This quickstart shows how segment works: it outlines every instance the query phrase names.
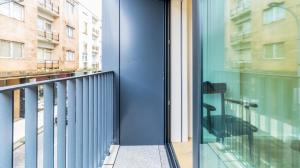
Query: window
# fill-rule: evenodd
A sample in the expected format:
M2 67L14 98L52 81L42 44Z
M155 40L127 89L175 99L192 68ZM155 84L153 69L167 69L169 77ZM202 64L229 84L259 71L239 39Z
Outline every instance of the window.
M251 21L249 20L247 21L240 23L242 24L237 25L238 33L245 34L252 32L251 31Z
M84 29L83 33L86 34L88 33L88 23L86 22L85 21L83 27L84 25L83 31Z
M21 5L17 3L13 2L9 3L7 3L0 5L0 14L17 19L18 20L23 21L24 19L24 6ZM6 0L0 0L0 4L8 1Z
M52 31L52 23L46 19L45 19L41 17L39 17L37 21L37 26L39 30L50 32Z
M67 26L66 31L66 33L69 38L73 38L74 36L74 28L73 28L69 26Z
M283 3L281 6L277 7L273 7L266 9L263 13L263 23L265 24L269 24L273 22L275 22L281 20L285 18L285 10L281 8L283 8Z
M10 52L10 42L8 41L0 40L0 57L3 58L9 58L11 57Z
M52 51L51 49L43 48L38 48L38 60L42 61L51 60L52 60Z
M75 52L71 51L67 51L66 56L66 61L74 61L75 59Z
M0 40L0 57L3 58L22 58L23 56L23 45L24 45L23 43L15 42L10 41Z
M252 60L251 50L250 48L248 49L242 49L238 51L237 50L237 54L239 59L239 63L250 63Z
M65 7L66 13L69 19L73 17L74 12L75 8L74 2L72 2L68 0L66 2L66 6Z
M268 44L264 45L264 58L269 59L275 59L284 58L284 43L271 43L273 44Z

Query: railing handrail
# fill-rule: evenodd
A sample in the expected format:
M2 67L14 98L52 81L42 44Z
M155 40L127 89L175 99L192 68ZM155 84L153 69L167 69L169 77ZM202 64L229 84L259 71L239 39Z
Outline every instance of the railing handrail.
M19 89L28 88L40 85L42 85L50 83L60 82L69 80L73 80L79 78L87 77L95 75L106 74L113 73L113 71L105 71L103 72L99 72L88 74L75 76L62 78L56 79L47 80L43 81L40 81L28 83L15 85L9 86L0 87L0 92L10 91Z

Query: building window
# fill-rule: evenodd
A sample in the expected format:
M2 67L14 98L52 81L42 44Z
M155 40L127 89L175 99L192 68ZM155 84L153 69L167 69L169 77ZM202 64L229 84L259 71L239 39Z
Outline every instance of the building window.
M39 17L37 21L37 26L39 30L50 32L52 31L52 25L51 21L48 20L41 17Z
M74 28L69 26L67 26L66 31L67 36L70 38L74 38Z
M269 59L277 59L284 58L284 43L282 42L280 43L276 43L268 44L264 45L264 58Z
M50 49L42 48L38 48L38 60L43 61L53 60L52 59L52 50Z
M67 51L66 56L66 61L74 61L75 59L75 52L71 51Z
M23 43L7 41L3 40L0 40L0 57L3 58L22 58L23 56L23 45L24 45Z
M84 30L83 33L86 34L88 33L88 23L86 22L84 22L84 23L83 27L84 25L83 30Z
M238 33L245 34L247 34L251 32L251 21L249 20L244 22L243 22L237 25L237 27Z
M264 24L268 24L281 20L285 18L285 10L281 8L284 8L283 3L281 6L277 7L273 7L266 9L263 13L263 22Z
M73 17L75 9L75 7L74 2L69 1L71 0L66 0L66 6L65 7L66 13L69 19Z
M14 2L9 3L5 3L7 0L0 0L0 4L4 2L4 4L0 5L0 10L0 14L17 19L17 20L24 21L24 6Z

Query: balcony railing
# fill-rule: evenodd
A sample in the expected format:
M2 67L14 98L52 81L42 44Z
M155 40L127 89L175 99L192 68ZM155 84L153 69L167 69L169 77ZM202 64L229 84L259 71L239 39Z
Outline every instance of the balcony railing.
M95 28L92 29L93 35L94 35L98 37L99 35L99 30Z
M65 168L67 164L69 168L80 167L101 167L104 159L113 140L113 122L114 100L114 76L113 72L106 72L87 75L38 82L5 87L0 87L0 130L1 134L0 143L0 168L13 168L13 138L14 134L13 111L13 102L14 104L13 94L14 90L25 89L25 168L36 168L38 160L37 157L37 151L38 145L37 139L38 94L38 87L42 85L44 101L43 143L43 167L47 168L56 165L60 168ZM55 147L57 150L57 160L55 156ZM57 124L55 124L55 114L57 118ZM57 134L54 134L54 129L57 129ZM54 102L57 98L57 104Z
M232 20L233 19L235 19L239 17L240 16L248 14L251 12L251 2L244 2L237 4L230 12Z
M58 33L43 31L39 30L38 32L38 36L44 40L48 40L55 43L58 43L60 39L59 40L59 35Z
M99 46L93 45L92 48L92 50L98 52L99 50Z
M87 54L88 53L84 52L82 54L82 60L83 62L87 62Z
M52 70L59 69L59 60L42 60L44 61L39 61L37 65L37 68L40 69L49 70L47 69Z
M234 44L244 42L251 39L249 39L251 34L250 32L236 32L232 34L230 40L232 44Z
M50 12L58 16L60 12L60 9L58 5L56 5L52 2L48 0L39 0L38 3L39 1L39 6L40 6Z

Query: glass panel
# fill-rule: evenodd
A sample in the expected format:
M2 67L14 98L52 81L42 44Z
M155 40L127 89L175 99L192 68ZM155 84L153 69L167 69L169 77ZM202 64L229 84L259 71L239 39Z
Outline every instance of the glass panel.
M204 168L211 167L218 162L218 167L225 167L268 168L300 168L300 162L300 74L298 62L300 61L300 8L298 0L291 0L280 3L273 1L254 0L250 1L234 0L204 0L201 4L201 19L203 27L202 32L203 64L202 69L203 81L202 85L203 103L201 116L202 116L200 152L210 151L219 157L200 155L200 162ZM241 7L246 2L250 4L250 12ZM240 32L251 32L246 35ZM232 12L238 9L239 13Z
M23 54L23 44L21 43L13 42L12 45L12 49L13 57L16 58L22 58Z
M8 57L11 57L10 50L10 42L2 40L0 40L0 57L6 57L4 58Z

